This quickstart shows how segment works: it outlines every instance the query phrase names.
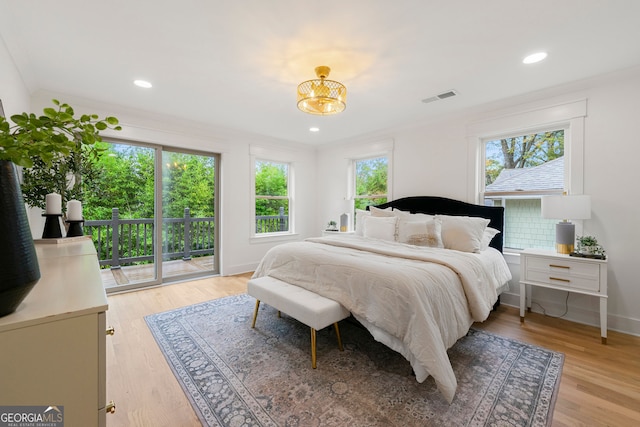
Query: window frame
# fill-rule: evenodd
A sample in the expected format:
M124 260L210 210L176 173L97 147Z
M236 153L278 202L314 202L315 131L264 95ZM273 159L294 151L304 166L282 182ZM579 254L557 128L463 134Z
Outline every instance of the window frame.
M251 156L251 215L252 221L251 238L265 238L281 236L289 236L295 234L295 228L294 213L295 211L293 193L294 173L294 162L290 161L276 160L262 156ZM259 199L284 200L288 200L288 231L256 233L256 201ZM287 165L287 196L272 196L260 195L260 198L256 193L256 163L261 162L283 165Z
M468 199L478 204L484 204L485 178L484 174L485 158L485 142L506 137L530 134L552 129L564 129L565 133L564 160L564 190L569 194L583 194L584 188L584 123L587 111L587 99L580 100L530 109L523 109L519 112L505 112L501 115L471 124L467 127L468 156L467 163L475 173L470 173L468 183ZM576 221L576 234L582 233L582 221ZM515 249L505 248L505 252L520 252Z
M351 180L350 185L352 189L353 211L355 212L355 202L359 199L372 199L384 197L389 201L390 175L390 160L388 154L379 154L375 155L350 159L350 170ZM385 158L387 163L387 174L386 191L384 194L372 195L366 195L364 196L356 194L357 182L357 163L363 161L378 159L380 158Z

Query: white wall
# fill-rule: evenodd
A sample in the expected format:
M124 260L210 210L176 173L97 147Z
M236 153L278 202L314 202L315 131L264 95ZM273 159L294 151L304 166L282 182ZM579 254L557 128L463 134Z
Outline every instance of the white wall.
M414 195L439 195L467 201L474 190L468 187L476 168L468 159L467 129L470 124L530 109L587 98L588 111L584 127L584 193L592 196L592 219L584 221L584 233L596 235L609 254L608 268L609 288L609 328L640 335L640 280L635 270L636 242L640 240L640 228L637 224L640 214L640 203L637 186L640 181L640 122L638 118L640 93L640 70L634 69L493 104L439 122L369 136L372 145L382 137L394 139L393 198ZM332 216L345 204L340 197L344 193L345 183L340 181L346 174L346 161L339 153L349 151L351 145L361 148L364 142L362 137L357 140L344 142L341 146L322 147L318 154L318 182L332 190L319 196L318 223ZM566 318L594 325L599 323L597 298L571 294ZM550 315L563 313L566 293L534 288L533 300L542 304ZM518 305L519 256L507 256L514 277L510 292L502 298L507 304Z
M20 113L24 111L28 111L30 106L29 93L18 72L2 38L0 38L0 100L2 100L5 116L10 117L11 115Z

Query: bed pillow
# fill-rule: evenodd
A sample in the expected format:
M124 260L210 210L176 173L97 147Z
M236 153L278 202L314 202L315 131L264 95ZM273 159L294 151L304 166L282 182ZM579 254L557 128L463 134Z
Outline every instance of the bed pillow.
M468 252L480 252L482 247L482 241L484 233L490 220L484 218L463 216L435 215L442 220L442 238L445 248Z
M363 233L364 237L377 239L391 241L396 241L396 227L397 217L379 217L369 216L364 218L364 224Z
M400 218L398 221L398 242L419 246L440 248L444 248L441 236L441 219L419 220L415 220L409 217L409 219Z
M400 218L409 219L407 220L414 221L423 221L433 220L436 216L422 213L412 213L407 211L395 210L394 209L393 213Z
M480 250L482 251L488 248L492 240L496 235L500 233L500 231L496 229L491 227L487 227L483 233L483 237L481 243L481 248Z
M355 234L363 237L364 222L365 218L370 216L371 212L364 210L356 209L355 228Z
M373 206L369 206L369 212L370 210L372 216L375 217L390 217L394 216L394 210L393 212L391 207L383 209L377 208Z

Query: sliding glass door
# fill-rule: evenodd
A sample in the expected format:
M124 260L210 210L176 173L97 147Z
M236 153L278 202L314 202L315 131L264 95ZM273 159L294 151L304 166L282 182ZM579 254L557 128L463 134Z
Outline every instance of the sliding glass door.
M103 276L103 282L108 292L113 292L218 273L217 201L217 175L219 155L171 150L162 147L134 145L120 142L103 143L104 153L83 173L85 234L91 235L97 250Z
M162 154L162 172L161 209L163 218L162 227L162 279L177 280L201 275L214 273L218 271L215 253L217 237L216 224L216 156L164 150Z

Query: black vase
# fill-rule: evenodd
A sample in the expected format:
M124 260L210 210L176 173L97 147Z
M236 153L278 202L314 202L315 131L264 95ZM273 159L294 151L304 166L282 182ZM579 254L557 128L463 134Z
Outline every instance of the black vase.
M0 160L0 317L13 313L39 280L40 272L34 244L21 191L16 168L13 163L5 160Z

